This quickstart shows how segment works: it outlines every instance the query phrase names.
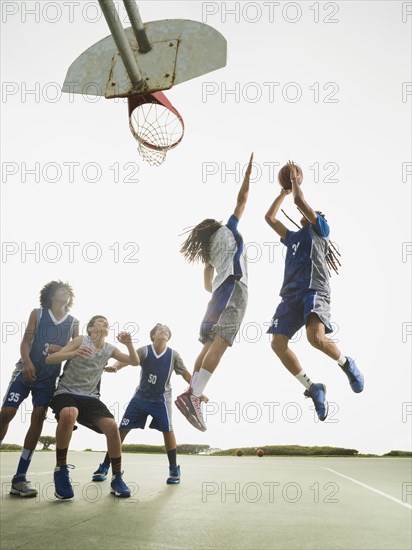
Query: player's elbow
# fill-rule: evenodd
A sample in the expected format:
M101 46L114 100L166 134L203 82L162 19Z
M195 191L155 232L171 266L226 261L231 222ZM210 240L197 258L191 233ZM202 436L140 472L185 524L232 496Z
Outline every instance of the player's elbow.
M139 360L131 360L129 364L132 366L139 366L140 362L139 364Z

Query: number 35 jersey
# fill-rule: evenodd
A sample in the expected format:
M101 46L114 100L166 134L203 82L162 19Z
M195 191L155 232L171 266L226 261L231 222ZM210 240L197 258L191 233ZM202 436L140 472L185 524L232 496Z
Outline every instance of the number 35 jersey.
M30 384L35 385L44 380L50 378L57 378L60 373L61 363L52 365L45 365L45 359L49 352L50 345L56 345L63 347L72 339L74 326L79 323L72 315L66 314L62 319L57 321L50 310L42 309L36 309L37 318L36 325L36 331L31 344L29 355L32 362L36 369L36 381ZM16 365L14 374L23 369L23 364L21 358Z

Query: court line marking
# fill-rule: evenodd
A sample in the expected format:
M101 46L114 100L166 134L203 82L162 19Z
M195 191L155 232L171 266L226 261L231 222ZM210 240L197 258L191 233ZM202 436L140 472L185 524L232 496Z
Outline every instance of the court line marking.
M412 505L394 497L388 494L366 484L329 468L323 468L338 475L348 480L382 496L399 504L411 510L412 510Z

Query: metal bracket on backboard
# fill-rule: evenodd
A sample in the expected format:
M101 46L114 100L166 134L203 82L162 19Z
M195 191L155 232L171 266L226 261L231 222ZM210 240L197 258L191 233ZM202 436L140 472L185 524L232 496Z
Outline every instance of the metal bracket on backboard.
M118 50L112 36L110 35L96 43L81 54L69 67L63 87L63 92L79 94L99 95L111 98L168 89L175 85L226 66L227 45L225 38L212 27L203 23L188 20L173 19L148 22L144 27L152 49L145 54L139 51L135 35L131 27L124 30L126 36L143 77L143 86L139 89L134 88L118 54Z

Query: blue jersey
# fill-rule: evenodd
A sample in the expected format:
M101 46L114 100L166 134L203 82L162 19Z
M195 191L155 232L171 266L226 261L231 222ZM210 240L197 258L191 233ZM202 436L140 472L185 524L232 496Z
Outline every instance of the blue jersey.
M36 382L30 382L30 386L49 378L57 378L60 373L61 364L45 365L45 359L47 356L50 344L58 345L62 347L66 345L72 338L74 325L76 321L72 315L66 314L61 320L57 321L53 316L51 310L41 309L36 310L37 315L36 330L30 349L29 356L36 370ZM23 365L20 359L16 366L18 370L22 370Z
M318 215L317 222L301 229L295 232L288 230L286 236L281 241L287 248L285 264L284 280L280 294L283 297L297 290L317 290L330 294L329 279L329 274L326 259L329 243L329 234L330 230L328 224L322 216Z
M140 360L141 370L140 383L135 392L139 398L149 400L162 400L171 394L171 387L170 380L173 370L178 374L182 374L187 371L179 354L172 349L168 347L158 356L152 344L138 349L137 352Z

